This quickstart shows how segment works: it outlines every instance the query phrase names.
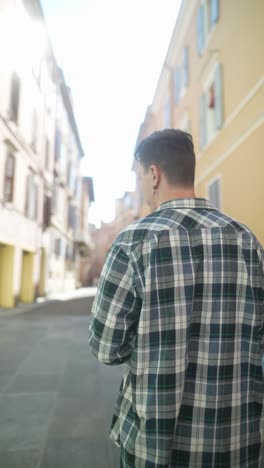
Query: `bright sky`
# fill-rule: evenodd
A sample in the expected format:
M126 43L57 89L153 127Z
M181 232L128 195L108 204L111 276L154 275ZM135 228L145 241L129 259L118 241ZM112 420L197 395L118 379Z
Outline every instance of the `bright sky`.
M80 134L86 156L82 165L83 174L94 178L95 200L90 213L90 221L98 225L100 220L107 222L113 220L115 199L123 196L125 191L134 190L134 176L131 170L134 149L140 124L144 119L147 106L151 103L168 47L179 9L182 0L41 0L45 12L50 34L59 66L63 69L67 83L72 89L75 113Z

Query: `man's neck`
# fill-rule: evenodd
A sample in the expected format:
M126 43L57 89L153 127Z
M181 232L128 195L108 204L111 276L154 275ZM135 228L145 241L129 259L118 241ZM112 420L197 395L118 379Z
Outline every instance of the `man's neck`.
M161 205L163 203L170 200L175 199L192 198L196 198L196 194L195 193L194 188L181 188L177 189L164 191L163 193L157 193L156 201L157 207Z

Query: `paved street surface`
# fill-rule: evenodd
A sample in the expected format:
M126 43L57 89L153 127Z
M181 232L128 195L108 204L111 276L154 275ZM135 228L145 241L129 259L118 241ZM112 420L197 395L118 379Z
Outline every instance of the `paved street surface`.
M17 313L0 310L0 468L119 468L119 451L108 438L108 434L113 410L124 367L105 366L97 362L89 352L88 338L89 313L93 298L81 297L73 300L44 303L27 310Z

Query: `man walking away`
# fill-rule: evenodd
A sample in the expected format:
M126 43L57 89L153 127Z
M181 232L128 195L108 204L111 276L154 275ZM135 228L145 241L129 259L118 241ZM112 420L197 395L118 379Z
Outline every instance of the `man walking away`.
M122 382L112 423L110 436L121 448L121 466L128 468L163 468L167 467L212 468L263 468L263 404L264 386L261 361L264 336L264 250L250 229L219 211L206 199L196 197L194 189L195 157L191 135L179 130L167 129L154 133L140 142L135 152L141 186L146 200L153 210L152 214L129 226L120 233L110 249L99 281L98 290L93 306L89 339L92 352L103 363L111 365L126 363L126 368Z

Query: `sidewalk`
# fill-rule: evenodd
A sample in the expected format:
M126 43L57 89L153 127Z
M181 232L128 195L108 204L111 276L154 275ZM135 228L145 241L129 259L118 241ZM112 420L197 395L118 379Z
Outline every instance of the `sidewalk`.
M109 439L108 435L119 387L125 366L108 367L98 363L90 351L88 343L88 330L93 297L90 291L78 291L63 297L50 299L41 302L4 311L0 316L0 454L0 468L117 468L119 464L119 451Z
M89 298L94 297L97 291L97 287L92 287L90 288L82 288L70 291L53 294L49 296L43 297L38 297L34 303L28 304L19 303L16 307L12 308L0 308L0 317L8 317L16 315L30 311L41 309L45 305L54 303L62 301L67 301L84 298Z

